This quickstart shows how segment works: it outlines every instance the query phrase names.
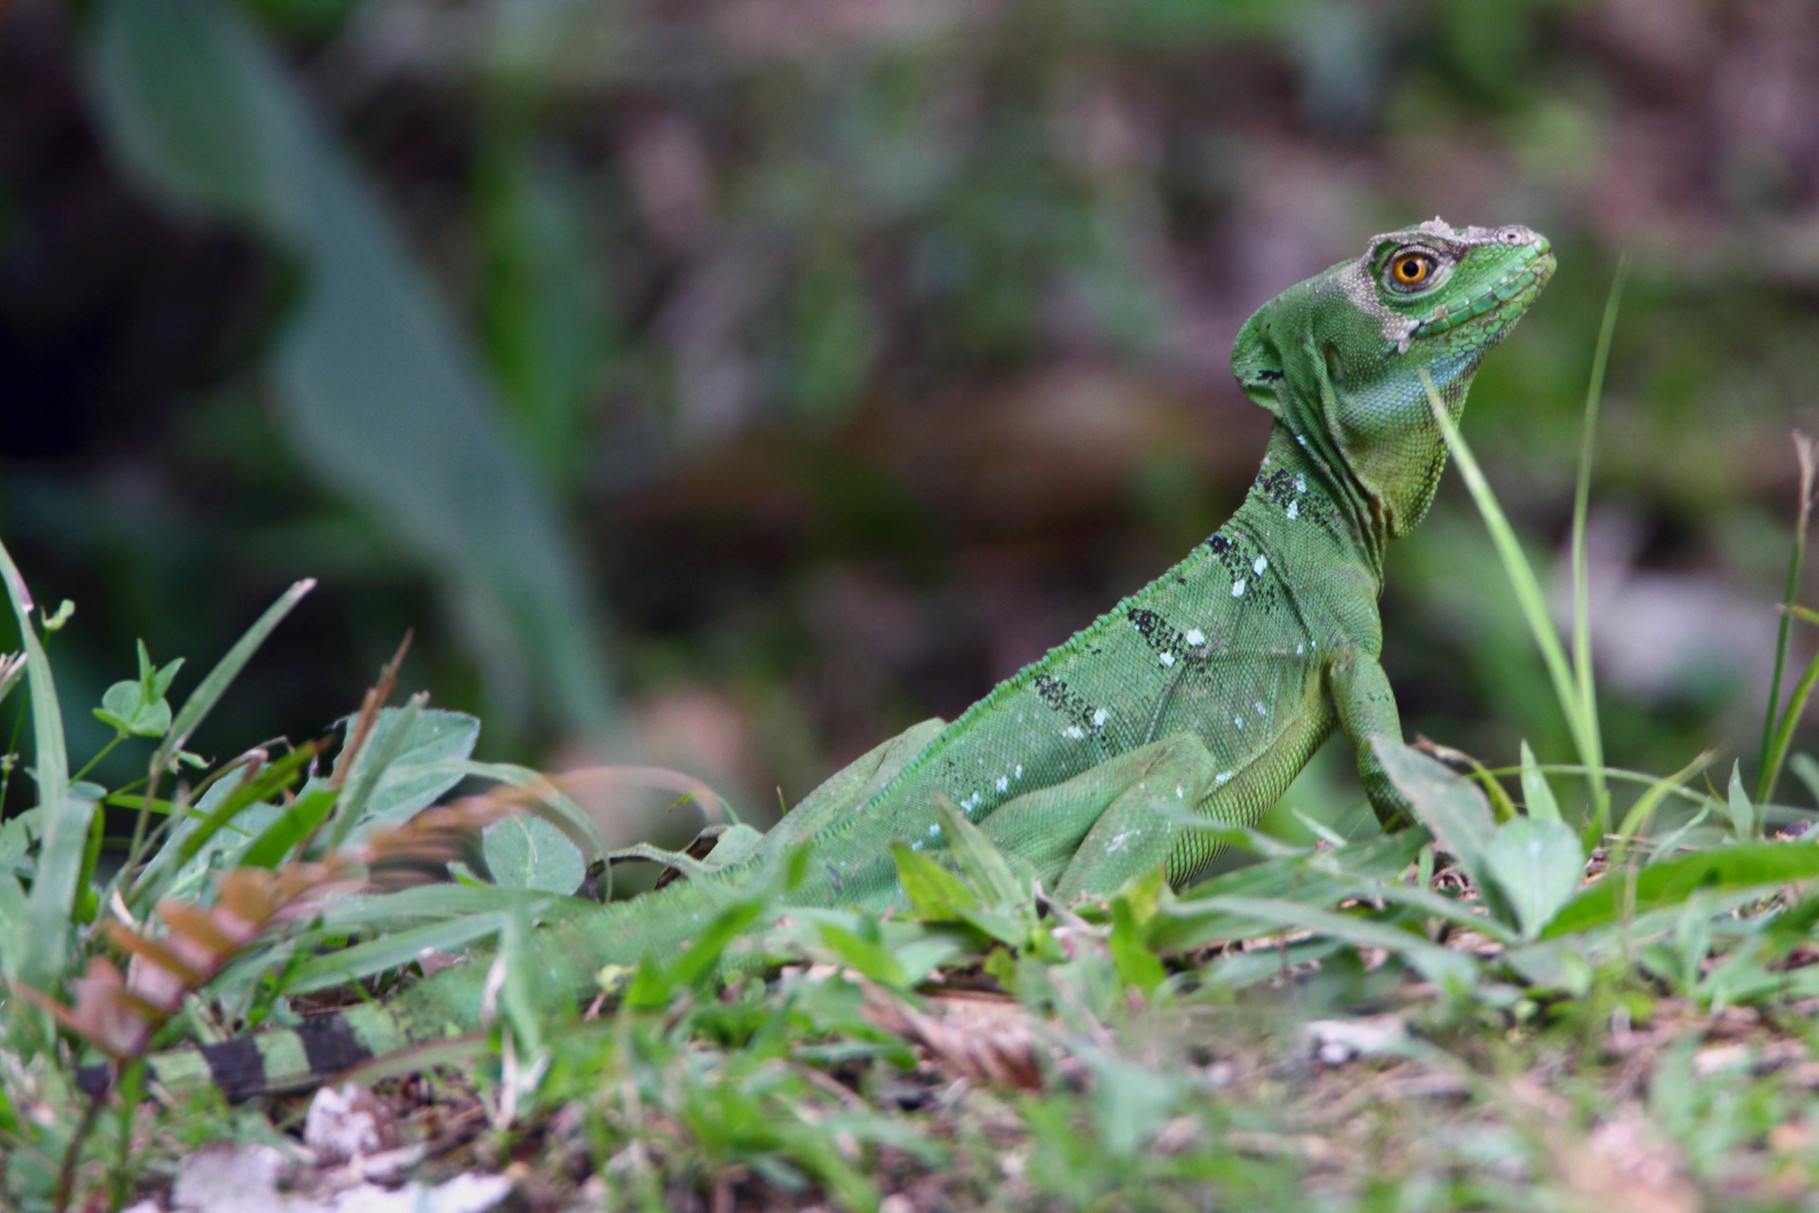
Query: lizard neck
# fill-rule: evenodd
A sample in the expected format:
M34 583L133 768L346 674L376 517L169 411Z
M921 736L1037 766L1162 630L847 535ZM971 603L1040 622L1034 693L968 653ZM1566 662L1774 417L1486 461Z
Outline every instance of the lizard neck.
M1330 541L1368 573L1380 592L1383 582L1383 552L1390 535L1382 512L1360 487L1336 448L1318 432L1304 435L1278 419L1272 430L1264 459L1249 496L1279 522L1320 528L1330 537ZM1312 508L1305 497L1315 495L1326 508Z

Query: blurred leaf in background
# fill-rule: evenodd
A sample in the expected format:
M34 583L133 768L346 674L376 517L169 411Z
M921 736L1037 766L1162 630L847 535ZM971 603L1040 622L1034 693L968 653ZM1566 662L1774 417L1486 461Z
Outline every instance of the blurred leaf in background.
M400 240L384 210L237 10L218 0L180 0L157 7L127 1L99 3L93 16L94 92L107 131L123 161L178 204L220 212L283 246L297 260L297 301L274 341L270 363L292 440L317 477L371 509L407 550L444 580L507 718L522 719L534 697L580 735L601 739L609 724L609 689L596 619L589 615L584 578L553 504L501 421L483 372Z

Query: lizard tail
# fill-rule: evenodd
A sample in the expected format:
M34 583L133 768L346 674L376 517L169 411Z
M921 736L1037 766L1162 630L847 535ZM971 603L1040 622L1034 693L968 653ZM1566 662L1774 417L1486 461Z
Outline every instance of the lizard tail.
M485 992L494 953L490 947L379 1002L367 1002L308 1017L295 1027L268 1029L198 1048L182 1047L154 1054L147 1059L152 1080L167 1091L181 1091L212 1083L231 1101L307 1089L372 1059L481 1028L486 1023ZM594 908L534 931L516 961L528 967L527 990L542 1011L570 1008L597 986L595 974L607 963L634 964L646 953L679 953L712 915L714 902L690 882L680 882L653 894ZM78 1070L77 1085L90 1095L107 1091L112 1079L112 1066L99 1064Z
M312 1016L294 1028L270 1030L201 1047L176 1049L153 1055L147 1060L153 1081L170 1091L188 1090L212 1082L233 1103L257 1096L305 1089L375 1057L423 1042L412 1038L408 1023L385 1004L367 1003ZM109 1080L108 1067L88 1067L79 1073L79 1085L91 1093Z

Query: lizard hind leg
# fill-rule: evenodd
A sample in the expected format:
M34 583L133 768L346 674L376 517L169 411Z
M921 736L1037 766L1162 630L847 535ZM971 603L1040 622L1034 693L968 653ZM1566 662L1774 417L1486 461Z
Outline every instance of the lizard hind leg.
M1199 737L1184 733L1166 737L1116 757L1061 784L1022 796L997 809L983 824L984 832L1007 854L1028 861L1061 902L1073 901L1084 895L1109 895L1159 865L1173 865L1183 839L1195 831L1190 819L1217 787L1218 767Z

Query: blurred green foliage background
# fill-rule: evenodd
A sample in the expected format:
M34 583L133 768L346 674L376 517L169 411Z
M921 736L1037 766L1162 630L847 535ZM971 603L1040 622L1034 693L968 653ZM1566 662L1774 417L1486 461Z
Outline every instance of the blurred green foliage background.
M481 752L556 766L601 756L667 762L711 779L760 815L874 741L928 714L950 715L1172 562L1235 506L1256 467L1267 421L1230 383L1229 342L1253 307L1388 228L1425 217L1541 228L1561 255L1556 283L1478 379L1465 431L1544 562L1567 524L1585 377L1617 255L1634 259L1611 369L1594 489L1594 608L1612 761L1664 771L1708 743L1754 753L1796 490L1788 432L1819 393L1819 14L1800 0L340 0L13 0L0 14L0 528L44 604L78 603L52 648L77 737L106 738L81 708L130 669L135 636L194 676L297 576L323 580L196 742L217 757L275 735L310 736L347 711L407 627L418 635L403 683L486 718ZM1571 758L1541 670L1464 494L1450 483L1429 524L1392 554L1385 658L1409 728L1500 763L1526 735L1547 761ZM1341 758L1316 769L1314 799L1345 798Z

